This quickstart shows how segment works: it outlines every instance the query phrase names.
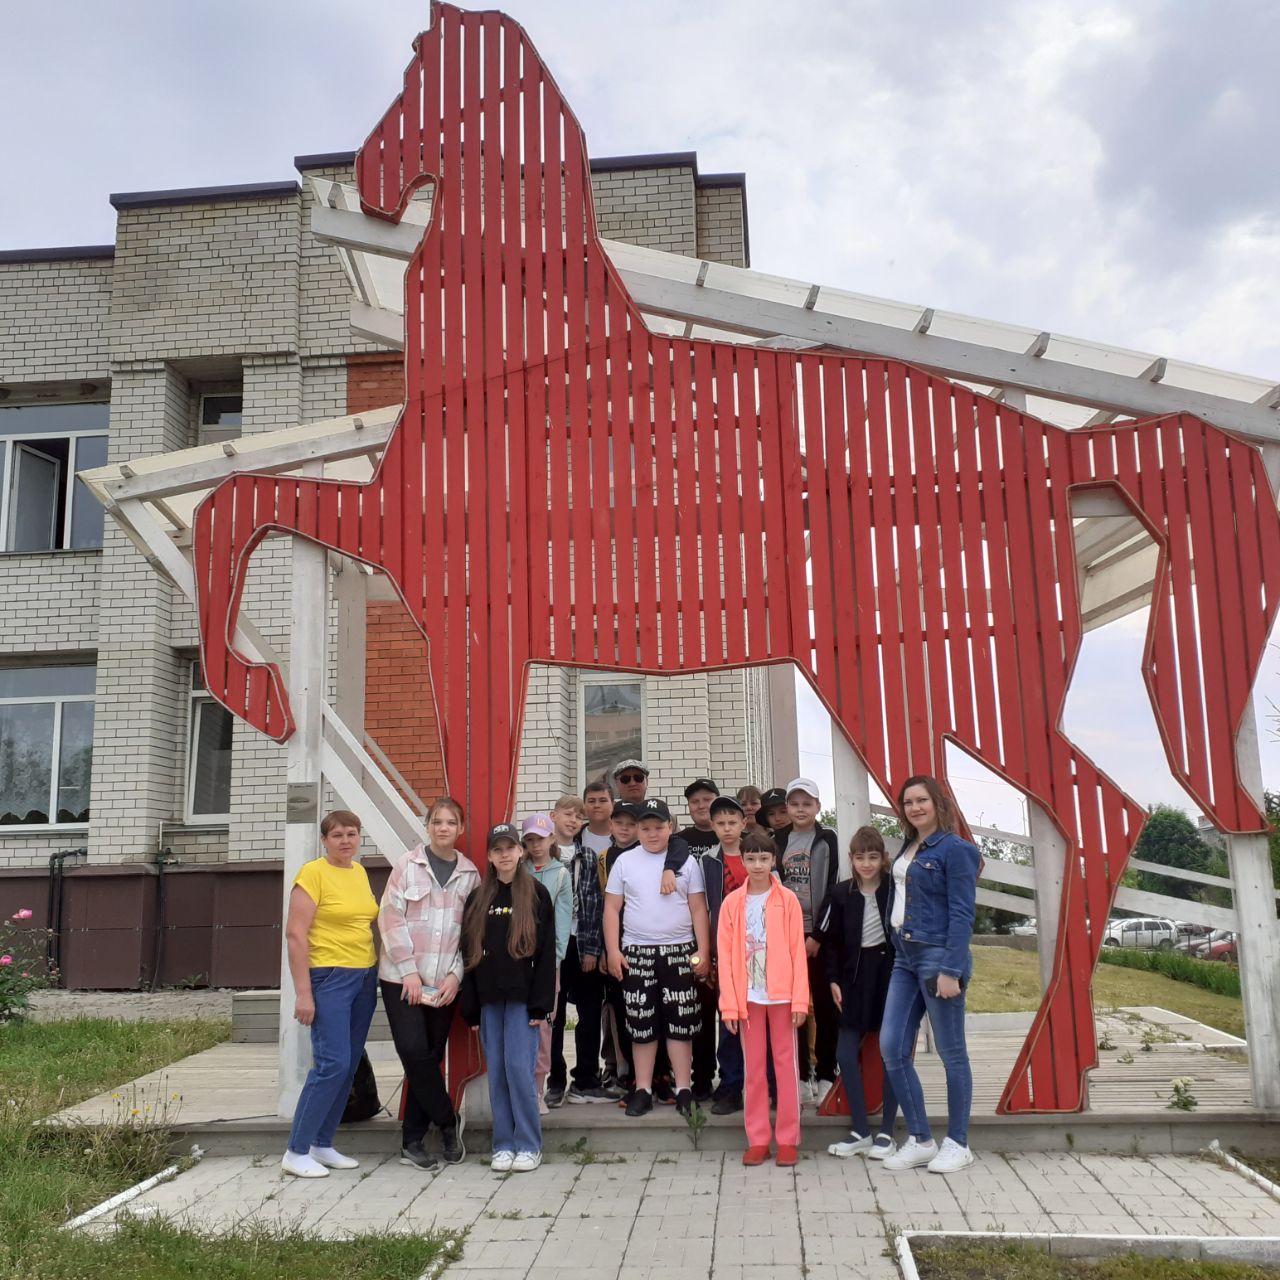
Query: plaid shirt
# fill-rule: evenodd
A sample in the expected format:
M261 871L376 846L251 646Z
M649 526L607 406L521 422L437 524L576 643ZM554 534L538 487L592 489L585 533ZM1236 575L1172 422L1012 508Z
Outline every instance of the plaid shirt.
M476 866L459 852L454 870L443 888L437 881L422 845L406 852L394 865L382 897L378 925L382 942L379 977L396 983L416 971L425 986L438 988L450 972L461 982L464 966L461 951L461 925L465 901L481 880Z
M604 892L598 864L605 856L585 846L580 837L575 838L575 852L572 862L573 891L577 923L576 939L579 956L601 956L604 950L603 923Z

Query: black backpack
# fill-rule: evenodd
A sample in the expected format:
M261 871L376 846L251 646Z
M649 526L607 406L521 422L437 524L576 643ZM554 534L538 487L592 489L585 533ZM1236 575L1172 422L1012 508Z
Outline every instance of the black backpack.
M381 1105L377 1092L376 1078L367 1052L364 1052L357 1067L348 1101L342 1117L342 1124L354 1123L372 1119L381 1109Z

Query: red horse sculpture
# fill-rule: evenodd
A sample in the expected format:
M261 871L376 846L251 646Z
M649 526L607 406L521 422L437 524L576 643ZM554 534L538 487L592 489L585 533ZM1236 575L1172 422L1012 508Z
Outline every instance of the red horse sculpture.
M426 636L448 783L481 828L511 812L527 671L534 662L659 674L795 661L886 795L909 773L947 774L945 743L952 741L1046 808L1068 844L1053 976L1001 1100L1000 1111L1072 1111L1084 1105L1084 1075L1096 1062L1090 986L1106 919L1145 814L1060 731L1063 704L1082 638L1070 498L1078 489L1105 487L1120 495L1160 548L1143 672L1173 772L1221 830L1266 829L1236 770L1234 742L1280 598L1280 519L1259 455L1249 445L1190 415L1069 432L898 362L658 336L647 328L597 237L584 135L526 34L508 17L438 5L407 69L403 91L359 152L355 169L364 212L396 222L415 190L432 184L432 221L406 272L405 409L368 484L244 474L225 481L199 507L194 538L202 654L209 691L230 710L280 741L293 730L280 670L248 661L232 644L248 558L268 532L292 533L383 570Z

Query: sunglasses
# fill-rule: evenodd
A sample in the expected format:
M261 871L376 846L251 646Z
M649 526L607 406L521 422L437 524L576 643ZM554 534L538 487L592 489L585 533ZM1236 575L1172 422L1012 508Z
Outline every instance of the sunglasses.
M636 773L623 774L618 776L618 781L622 783L631 784L640 783L645 781L645 775Z

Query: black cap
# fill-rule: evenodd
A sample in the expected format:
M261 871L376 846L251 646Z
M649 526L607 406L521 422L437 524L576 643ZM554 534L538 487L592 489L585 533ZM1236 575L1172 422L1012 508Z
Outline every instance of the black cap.
M500 823L490 828L486 841L486 848L490 849L494 847L496 843L503 841L509 841L517 845L521 842L519 831L512 823Z
M651 818L656 818L666 821L671 821L671 812L666 802L660 799L648 799L632 807L638 810L638 820L642 821Z
M614 803L610 818L630 818L637 821L639 815L639 806L632 802L619 800Z
M762 795L760 805L760 813L772 808L786 805L786 793L784 789L775 787L765 791Z
M710 791L716 796L720 796L720 789L713 779L703 777L693 780L684 790L684 795L687 801L696 791L706 790Z
M733 813L745 817L745 811L743 807L735 798L728 796L719 796L712 803L710 807L710 815L713 819L718 813Z

